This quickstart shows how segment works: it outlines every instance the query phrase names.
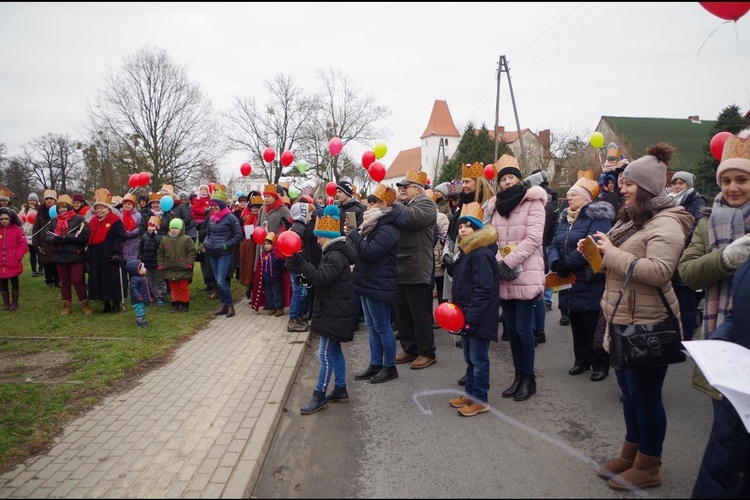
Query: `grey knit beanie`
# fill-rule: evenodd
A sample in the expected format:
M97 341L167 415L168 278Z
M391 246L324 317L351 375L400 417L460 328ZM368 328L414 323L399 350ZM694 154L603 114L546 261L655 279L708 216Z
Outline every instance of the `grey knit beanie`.
M668 167L668 163L671 159L675 151L673 146L665 143L660 143L656 145L649 147L645 155L630 163L624 170L622 174L622 178L633 183L654 196L661 196L666 186L666 174Z
M693 188L694 186L695 177L692 173L684 171L680 171L675 173L674 173L672 177L672 181L679 179L685 182L688 186L688 188Z
M529 186L539 186L543 184L548 181L548 177L546 171L540 170L528 176L524 181L528 183Z
M39 202L39 198L37 194L35 192L31 192L28 196L28 200L26 201L34 201Z

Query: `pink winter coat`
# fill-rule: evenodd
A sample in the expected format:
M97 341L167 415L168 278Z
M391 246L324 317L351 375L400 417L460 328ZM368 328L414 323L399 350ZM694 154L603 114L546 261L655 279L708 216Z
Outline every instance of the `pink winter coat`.
M11 224L6 227L0 226L0 279L6 279L15 277L20 275L23 270L23 258L28 249L26 236L23 230L19 225Z
M537 185L528 189L522 201L517 205L508 218L500 216L495 210L496 197L491 198L488 203L488 209L491 214L491 224L498 230L498 253L496 257L498 263L504 260L508 267L518 271L518 276L514 281L500 281L500 300L533 300L539 298L544 290L545 270L542 244L546 217L545 208L547 201L547 192ZM506 257L502 257L504 247L516 245Z

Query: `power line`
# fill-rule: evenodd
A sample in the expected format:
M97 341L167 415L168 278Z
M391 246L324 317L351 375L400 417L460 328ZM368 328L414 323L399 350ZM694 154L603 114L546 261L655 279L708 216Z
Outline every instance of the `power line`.
M543 33L538 37L530 44L523 48L517 53L513 54L516 58L535 43L538 42L548 34L553 29L560 26L560 23L566 19L571 15L578 9L582 6L579 4L559 20L559 22L552 26Z

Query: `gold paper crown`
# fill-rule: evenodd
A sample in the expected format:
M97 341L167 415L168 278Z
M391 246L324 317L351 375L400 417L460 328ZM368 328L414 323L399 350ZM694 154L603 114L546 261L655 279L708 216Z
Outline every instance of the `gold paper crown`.
M263 205L264 201L262 197L260 196L252 196L249 201L249 205Z
M427 173L415 170L407 170L406 175L404 181L412 182L418 184L423 187L425 186L427 179Z
M733 159L750 160L750 137L742 138L731 134L727 139L724 145L721 158L721 162Z
M263 194L269 193L278 194L277 191L276 186L273 184L267 184L263 189Z
M111 201L111 195L109 191L105 188L100 188L94 191L94 204L101 204L110 205Z
M227 199L226 190L226 186L221 184L215 184L213 192L211 195L211 199L226 201Z
M276 239L276 236L274 232L268 232L265 237L264 240L265 241L269 241L273 243L275 243Z
M154 215L153 215L149 218L148 223L148 225L152 225L158 228L160 227L161 220L158 216Z
M475 162L471 164L467 164L463 165L462 170L462 178L479 178L484 177L484 165L480 162Z
M463 205L462 207L459 218L464 217L471 217L476 219L482 223L484 215L483 210L480 204L476 202L471 202Z
M314 229L316 231L322 231L329 232L340 233L340 221L331 216L323 216L317 218Z
M10 198L10 193L11 192L4 188L0 189L0 196L4 196L5 197Z
M453 180L449 182L448 187L448 194L449 196L460 195L462 191L462 185L460 181L458 180Z
M122 197L122 202L129 201L131 201L134 206L136 205L136 202L137 200L134 194L132 193L127 193L126 195Z
M495 173L499 172L502 169L506 167L511 167L520 168L516 157L508 154L503 154L497 161L495 164Z
M71 197L67 194L63 194L59 196L57 200L57 204L64 203L65 203L71 206L73 205L73 201ZM1 195L3 193L1 192L0 192Z
M429 198L434 202L438 201L437 200L437 194L431 189L426 189L425 192L425 196Z
M392 205L396 198L396 194L395 190L383 184L378 184L378 185L373 193L373 195L382 201L388 206Z
M122 201L122 197L120 196L112 196L111 199L110 203L114 205L115 205L121 202Z
M600 192L600 188L598 182L584 177L580 177L574 185L580 186L589 191L594 199L597 198Z
M56 190L48 189L44 191L43 195L43 199L50 198L57 200L57 194Z
M171 194L173 194L174 193L174 189L172 185L168 184L163 184L160 190L161 191L167 191Z
M616 143L609 143L607 147L606 154L608 161L619 161L623 152L621 150Z
M149 202L156 201L160 201L162 196L163 195L159 192L153 192L149 194Z

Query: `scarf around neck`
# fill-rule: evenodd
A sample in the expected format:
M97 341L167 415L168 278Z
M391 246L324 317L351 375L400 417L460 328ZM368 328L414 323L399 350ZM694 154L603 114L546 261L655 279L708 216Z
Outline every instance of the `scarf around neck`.
M582 205L579 209L574 211L569 208L568 207L567 218L568 224L572 226L579 216L584 205Z
M231 213L228 207L224 207L224 208L220 210L214 214L212 213L210 216L211 221L215 222L213 223L218 223L223 217Z
M125 210L123 207L122 214L122 218L123 224L127 232L128 231L133 231L136 227L136 223L133 217L133 210Z
M684 206L685 202L690 195L695 192L695 188L689 188L677 193L670 193L669 196L673 197L675 201L675 206Z
M63 236L69 232L69 223L70 219L76 215L75 210L69 210L62 214L58 214L58 221L55 230L55 234Z
M750 232L750 200L740 207L731 207L724 199L720 192L714 200L708 222L709 241L706 253L710 253L724 248L736 239ZM722 323L732 307L732 289L733 275L706 288L703 328L704 338L708 338L718 325Z
M623 222L622 220L618 220L612 228L607 234L614 246L618 247L638 230L641 229L641 226L637 227L632 219L627 222ZM651 199L651 208L654 215L665 208L669 208L674 206L674 199L669 196L659 196ZM632 205L624 205L628 215L632 217Z
M525 197L527 189L521 182L499 192L496 197L495 207L498 214L505 218L507 218L516 207Z
M103 219L100 219L96 216L92 217L89 223L90 232L89 241L89 245L94 244L99 244L103 242L112 226L121 219L114 212L109 211Z
M376 228L379 218L391 211L391 207L380 208L372 207L363 213L363 222L359 229L359 233L363 238L367 236Z

